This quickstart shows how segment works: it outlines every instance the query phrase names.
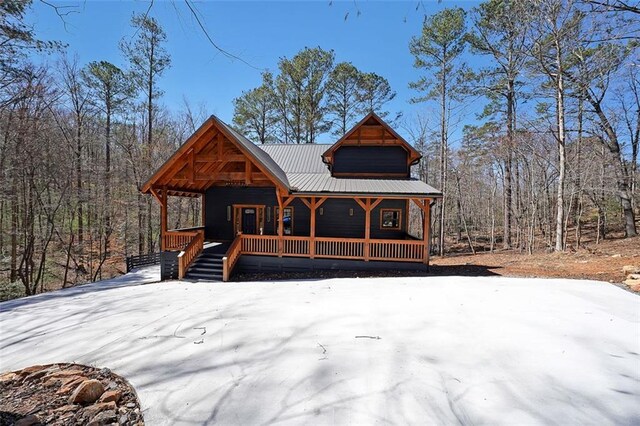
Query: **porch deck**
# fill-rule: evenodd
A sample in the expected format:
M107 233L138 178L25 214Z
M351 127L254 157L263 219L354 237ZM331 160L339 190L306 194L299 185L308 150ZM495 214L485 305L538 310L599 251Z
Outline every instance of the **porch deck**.
M219 243L205 242L203 229L196 228L188 230L168 231L163 235L165 250L178 251L179 278L183 278L186 274L190 264L201 252L223 254L223 281L228 281L240 257L244 255L305 258L310 259L335 259L357 261L399 262L428 263L428 246L421 240L411 238L405 240L354 238L335 238L308 236L287 236L238 234L232 243Z

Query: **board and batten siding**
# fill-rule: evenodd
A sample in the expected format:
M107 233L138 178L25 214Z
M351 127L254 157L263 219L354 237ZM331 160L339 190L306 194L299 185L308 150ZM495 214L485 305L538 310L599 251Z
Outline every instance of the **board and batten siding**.
M234 237L233 230L233 220L227 220L227 206L240 205L265 205L264 235L277 235L277 217L276 213L277 201L275 188L239 187L213 187L206 192L206 204L205 237L209 240L231 241ZM358 203L352 199L342 198L335 198L326 200L316 212L316 236L323 237L365 238L365 213ZM381 202L371 213L371 229L370 236L374 239L403 239L406 234L406 201L388 199ZM310 236L310 210L301 200L294 200L289 206L293 207L293 236ZM381 209L401 209L401 230L381 230L380 225ZM265 209L271 209L268 214Z
M342 146L336 150L334 154L333 167L332 172L337 175L340 174L358 174L367 175L371 174L380 175L395 175L404 174L407 178L409 175L409 166L407 160L407 152L402 146Z
M227 213L227 206L240 205L265 205L265 207L277 205L277 200L275 188L269 187L213 187L207 190L205 198L206 202L205 223L205 238L209 240L232 241L234 237L233 208L231 214L231 220L228 220ZM273 235L273 215L271 215L269 223L265 217L264 233L268 235Z

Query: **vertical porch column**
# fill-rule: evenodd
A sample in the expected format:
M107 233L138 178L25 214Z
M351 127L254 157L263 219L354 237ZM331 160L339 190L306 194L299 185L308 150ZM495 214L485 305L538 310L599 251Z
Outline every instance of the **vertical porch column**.
M319 199L315 197L310 197L310 199L300 198L301 201L309 208L310 212L310 225L309 248L309 256L311 259L315 258L316 248L315 244L316 230L316 212L319 207L326 201L327 197L323 197Z
M202 193L201 198L201 226L204 227L206 223L206 198L205 193Z
M309 255L310 258L313 259L315 258L315 238L316 216L316 197L311 197L311 201L310 208L311 212L310 227Z
M161 251L165 251L165 235L167 231L167 206L168 196L166 186L162 188L160 200L161 206L161 213L160 217L161 221L161 232L160 245Z
M370 255L370 234L371 222L370 218L371 206L371 199L366 197L365 204L365 232L364 255L364 261L369 261Z
M277 245L278 257L282 257L283 249L283 216L284 204L279 190L277 188L276 192L278 205L279 206L278 211L278 231L277 229L278 234Z
M429 264L430 248L430 199L423 199L422 203L423 205L423 238L424 248L423 263L427 265Z

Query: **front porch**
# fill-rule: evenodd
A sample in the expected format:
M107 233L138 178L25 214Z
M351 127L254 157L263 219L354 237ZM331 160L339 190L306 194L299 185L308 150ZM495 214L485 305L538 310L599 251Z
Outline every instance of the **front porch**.
M364 215L363 238L327 237L317 237L317 212L326 201L333 197L311 197L284 195L276 190L277 205L275 223L277 233L273 235L243 233L243 219L234 213L232 220L239 228L234 227L235 237L224 246L226 250L221 258L221 276L223 281L229 280L241 256L268 256L284 258L329 259L369 262L403 262L429 265L429 217L431 198L410 198L402 199L408 205L412 204L420 208L422 238L418 239L406 233L404 238L371 238L371 230L376 228L372 223L372 211L387 198L379 197L350 197L361 208ZM178 252L177 259L178 278L182 279L186 276L190 266L202 253L208 238L205 234L205 227L176 230L166 230L167 217L166 197L156 191L155 195L161 206L161 245L163 251ZM308 208L309 217L309 235L285 235L285 211L295 202L302 203ZM264 211L256 215L256 231L263 232L265 226L259 226L265 215ZM203 202L203 223L206 223L206 203ZM410 209L406 208L403 220L408 221ZM228 208L238 211L233 205ZM219 209L227 209L223 204Z

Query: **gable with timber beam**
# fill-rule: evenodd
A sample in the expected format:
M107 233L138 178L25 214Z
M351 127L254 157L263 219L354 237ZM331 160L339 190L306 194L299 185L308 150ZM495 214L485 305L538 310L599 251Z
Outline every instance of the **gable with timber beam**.
M323 160L329 167L334 177L375 177L398 178L410 178L410 166L414 164L421 158L421 154L378 116L374 113L370 113L350 130L339 140L323 153Z
M142 193L150 193L154 189L162 188L170 194L180 195L199 194L214 186L262 186L275 187L287 190L289 186L284 172L259 148L212 115L154 174L142 187Z

